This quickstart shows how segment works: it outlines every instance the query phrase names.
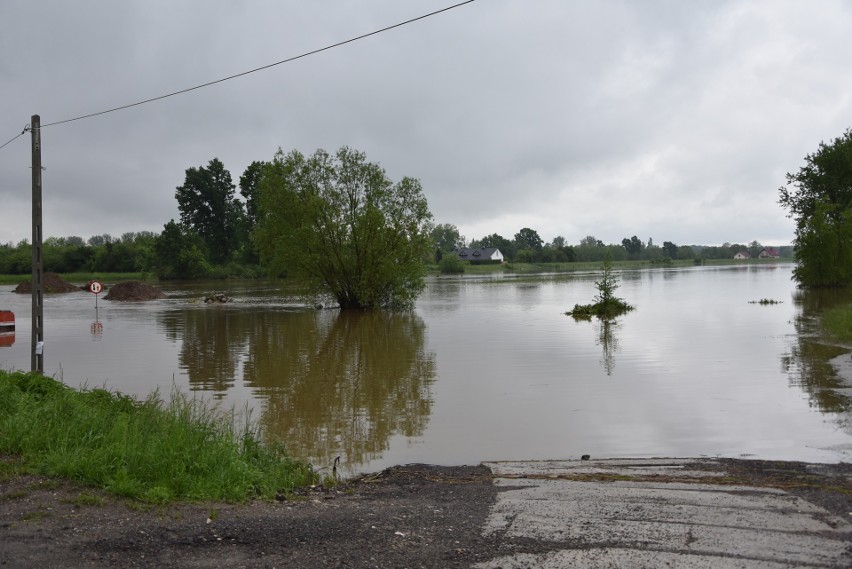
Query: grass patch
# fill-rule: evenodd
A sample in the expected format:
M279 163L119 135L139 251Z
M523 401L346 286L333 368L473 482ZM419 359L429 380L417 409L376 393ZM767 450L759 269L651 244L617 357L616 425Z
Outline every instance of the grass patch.
M77 507L92 506L101 506L106 502L102 497L92 494L83 492L74 498L67 500L63 500L63 502Z
M30 495L29 491L23 490L18 490L10 492L0 495L0 502L12 501L19 499L24 498Z
M455 254L448 253L443 257L438 265L441 274L463 274L465 271L465 263L458 258Z
M205 406L201 401L176 392L167 404L155 393L143 401L101 389L72 389L53 379L36 373L0 372L0 452L20 457L19 467L25 472L65 478L87 485L104 489L112 494L160 504L178 500L210 500L243 501L254 498L272 498L278 493L317 482L318 476L310 465L286 457L280 449L264 443L252 424L236 427L233 413L226 414Z
M527 263L513 262L473 264L464 261L464 273L468 275L481 275L497 273L522 274L565 273L594 271L600 268L601 261L577 261L573 262ZM775 260L762 259L739 260L729 259L689 259L673 260L667 259L654 260L635 260L611 261L613 268L621 270L638 270L652 268L681 268L690 267L696 264L712 266L740 266L760 264L792 263L789 259ZM432 274L440 274L440 265L435 263L429 263L426 270Z
M62 485L62 481L58 479L52 478L38 481L34 483L29 486L30 490L45 490L50 491L59 489Z
M835 339L847 343L852 343L852 304L837 306L827 310L822 315L821 321L823 328Z
M614 295L614 291L620 286L617 278L613 272L613 265L609 260L605 260L602 265L599 279L594 283L598 292L595 303L585 305L575 304L574 309L565 313L577 320L589 320L594 316L604 320L610 320L635 308L623 300Z
M0 456L0 482L2 482L16 478L23 472L22 466L20 465L19 461L11 459L10 457L6 457Z
M115 273L94 272L90 273L67 273L59 275L65 280L72 283L85 283L91 280L98 280L102 282L113 283L131 280L157 280L153 274L143 272L123 273ZM11 274L0 274L0 284L12 284L16 285L22 282L31 280L31 273L17 275Z
M21 516L20 521L27 522L36 521L50 516L50 513L43 510L35 510L37 511L28 512Z
M574 309L565 313L571 316L576 320L589 320L594 316L604 320L610 320L627 312L634 310L633 306L618 298L585 305L575 304Z

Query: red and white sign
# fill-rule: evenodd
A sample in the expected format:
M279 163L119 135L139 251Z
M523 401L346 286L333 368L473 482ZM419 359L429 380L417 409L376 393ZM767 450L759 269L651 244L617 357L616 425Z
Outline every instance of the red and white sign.
M96 295L99 294L103 291L103 284L97 281L90 281L88 285L88 291Z

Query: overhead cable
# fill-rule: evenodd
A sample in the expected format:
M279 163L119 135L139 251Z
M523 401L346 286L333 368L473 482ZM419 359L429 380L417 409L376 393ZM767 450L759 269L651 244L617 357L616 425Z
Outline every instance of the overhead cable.
M151 98L101 111L91 113L67 119L41 124L41 129L81 120L135 107L204 88L261 71L339 47L437 15L473 2L476 0L466 0L456 4L358 36L316 49L269 64L212 81ZM22 132L2 145L0 150L30 130L30 125L26 126Z
M48 127L85 119L139 106L221 83L274 67L326 51L376 35L400 27L434 16L473 2L476 0L467 0L457 4L361 35L279 61L212 81L166 94L125 105L68 119L42 124L41 129Z
M30 125L26 125L28 126L25 126L21 133L20 133L2 145L0 148L1 149L8 145L12 142L18 138L22 136L29 130L30 130Z

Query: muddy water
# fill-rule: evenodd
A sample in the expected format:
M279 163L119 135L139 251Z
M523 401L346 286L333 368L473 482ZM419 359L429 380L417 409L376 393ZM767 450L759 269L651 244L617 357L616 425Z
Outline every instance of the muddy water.
M146 303L110 303L84 292L46 298L45 369L71 385L107 386L143 396L157 388L166 396L174 388L201 395L227 408L248 409L269 436L281 441L292 455L308 458L321 468L340 456L348 471L369 471L400 463L470 464L484 460L569 458L581 456L741 456L835 462L852 460L849 390L829 361L847 350L818 341L814 321L823 308L852 297L798 294L790 279L791 265L645 270L620 274L620 295L638 308L612 323L578 322L563 314L575 304L592 301L594 274L443 278L432 279L412 314L342 314L332 310L306 310L275 283L166 285L170 299ZM0 368L29 368L29 297L0 286L0 309L13 309L19 317L14 346L0 348ZM197 299L212 290L228 292L235 302L209 307ZM770 305L751 303L765 298L781 301Z

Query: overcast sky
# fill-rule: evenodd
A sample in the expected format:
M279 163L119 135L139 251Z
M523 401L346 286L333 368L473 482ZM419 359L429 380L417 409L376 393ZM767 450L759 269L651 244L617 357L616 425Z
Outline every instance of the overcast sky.
M794 225L777 203L778 189L820 143L841 135L852 123L852 3L844 0L796 1L663 1L480 0L364 40L197 91L102 116L43 128L44 236L78 236L146 230L159 232L178 212L174 194L187 169L220 158L236 182L252 160L270 160L278 148L308 152L347 145L363 151L395 180L407 175L420 179L437 223L454 223L469 240L496 232L510 239L522 227L532 227L546 242L561 234L572 244L590 234L609 244L637 234L644 241L710 245L731 242L791 243ZM0 4L0 145L20 133L34 113L46 124L154 97L265 65L452 5L454 0L197 1L145 0L3 0ZM30 238L30 133L0 149L0 244Z

